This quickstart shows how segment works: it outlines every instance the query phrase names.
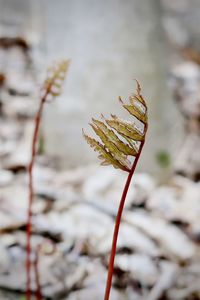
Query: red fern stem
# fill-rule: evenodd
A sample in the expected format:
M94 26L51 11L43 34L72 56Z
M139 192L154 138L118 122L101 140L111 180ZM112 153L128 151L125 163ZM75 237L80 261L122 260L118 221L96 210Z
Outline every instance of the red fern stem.
M114 230L113 237L111 252L109 262L108 272L106 286L104 297L104 300L109 300L110 293L114 268L114 264L116 252L118 236L121 219L125 202L128 191L130 186L131 180L135 170L141 153L144 145L145 140L144 139L141 143L139 151L136 157L135 158L133 165L128 175L124 188L121 198L118 210L115 221L115 226ZM144 130L145 134L146 133L147 127L147 125Z
M41 289L40 281L39 266L39 261L40 247L41 249L40 245L39 245L36 250L35 257L34 265L34 269L36 285L36 293L35 291L36 300L42 300L42 296Z
M32 206L34 193L33 188L33 168L35 160L36 152L36 147L39 131L42 115L43 107L46 100L47 94L48 96L48 91L46 91L45 95L41 98L40 105L38 111L36 115L34 124L35 124L32 142L31 155L31 159L28 168L28 174L29 182L28 187L29 191L28 208L27 228L26 231L27 242L26 251L26 299L29 300L31 299L32 292L31 291L31 238L32 216Z
M44 95L41 97L38 111L35 117L35 124L32 141L31 156L30 162L28 168L28 174L29 182L28 186L29 190L28 207L27 215L28 213L27 221L26 238L27 236L26 255L26 300L30 300L32 295L31 286L31 244L32 210L32 206L34 194L33 185L33 170L35 159L36 153L36 149L38 137L40 124L41 122L44 103L45 103L48 96L51 96L51 98L58 96L61 92L61 87L64 80L66 71L68 67L69 61L64 60L58 64L51 67L48 72L47 77L44 83L43 88Z

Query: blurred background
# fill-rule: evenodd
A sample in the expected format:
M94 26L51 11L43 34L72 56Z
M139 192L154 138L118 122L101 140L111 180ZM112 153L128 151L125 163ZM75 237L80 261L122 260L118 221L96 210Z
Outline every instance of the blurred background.
M38 144L38 154L34 172L33 241L33 261L38 244L44 245L40 260L41 285L44 299L102 299L115 213L126 175L111 168L99 168L97 157L82 138L82 128L90 134L89 123L92 117L108 116L112 113L127 119L128 115L121 108L118 98L127 99L136 89L134 78L138 79L149 108L149 129L146 144L127 200L118 249L111 299L149 299L200 299L200 267L199 252L200 224L198 219L200 210L200 122L200 0L84 0L0 0L0 216L0 251L1 255L0 272L0 299L24 299L25 279L24 263L26 239L25 233L27 206L27 166L30 160L30 150L35 114L38 108L41 85L45 77L47 67L54 61L63 58L70 59L70 65L63 91L59 98L45 106ZM55 249L48 255L48 247ZM36 289L33 273L33 290Z
M46 66L56 59L63 58L71 58L71 64L69 74L63 95L60 99L46 107L43 129L45 130L45 150L52 155L58 155L62 161L62 166L75 166L97 160L82 139L81 127L86 128L91 116L99 116L101 112L106 115L113 113L123 114L118 101L119 94L124 98L134 92L135 86L133 79L137 78L141 83L144 95L148 98L151 124L146 154L143 158L145 169L156 171L156 156L161 151L166 151L171 156L181 141L174 139L174 132L180 132L180 119L174 105L171 100L171 95L167 85L167 78L169 69L171 49L164 33L164 24L176 43L176 35L181 35L177 43L188 43L187 34L197 34L186 23L185 29L181 30L181 23L175 25L180 32L174 32L168 20L176 13L178 18L182 13L183 8L188 11L187 3L165 7L165 12L160 1L127 1L123 3L119 1L57 1L17 1L7 0L1 2L1 20L2 34L6 33L11 36L16 35L25 37L33 48L32 53L35 66L41 72L45 72ZM12 64L19 65L19 61L12 58ZM63 147L56 147L61 139ZM75 147L81 147L82 151L74 151ZM193 6L193 14L198 3Z

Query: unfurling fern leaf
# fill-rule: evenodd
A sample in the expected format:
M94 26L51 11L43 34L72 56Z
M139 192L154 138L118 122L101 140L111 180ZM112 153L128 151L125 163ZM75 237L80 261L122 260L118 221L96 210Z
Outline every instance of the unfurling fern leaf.
M146 103L141 93L141 87L137 80L136 81L137 85L136 94L129 97L129 104L125 104L120 97L119 99L122 105L134 118L133 122L123 120L114 115L111 115L111 119L105 119L103 116L103 121L97 120L93 118L90 125L100 140L100 142L90 137L83 132L84 137L89 145L100 154L99 157L102 161L101 165L111 165L115 168L128 172L128 176L122 195L116 219L111 252L105 293L104 300L109 300L110 291L112 282L112 277L114 268L114 264L119 228L124 205L129 186L139 158L144 144L148 125L147 108ZM131 163L130 157L134 157L134 161Z
M114 168L118 168L128 172L132 171L131 170L131 163L128 157L131 156L136 157L140 153L140 149L145 139L147 128L147 108L146 103L140 92L141 92L141 88L137 80L137 93L129 98L129 104L124 104L121 98L119 98L122 105L136 120L132 122L125 121L117 117L118 116L111 115L111 119L104 119L104 121L100 121L92 118L92 123L90 124L92 128L101 141L101 143L98 141L88 136L83 132L83 134L88 144L96 151L100 153L100 157L103 161L102 165L113 165ZM136 147L136 142L140 143L139 147ZM139 124L140 126L143 129L139 129Z
M69 65L70 60L61 60L63 61L56 62L50 67L48 68L47 72L47 76L45 81L44 82L43 86L44 94L48 96L48 98L52 98L60 95L61 94L61 90Z
M31 159L28 167L29 187L29 194L28 213L27 228L26 232L27 237L26 258L26 281L27 279L26 288L26 300L30 300L32 292L31 291L31 237L32 215L32 206L34 193L33 184L33 169L35 160L36 152L36 147L38 139L39 129L41 121L43 109L45 102L55 97L60 95L63 82L64 82L65 77L69 64L69 60L63 60L55 64L47 70L47 77L43 84L42 93L40 100L39 107L35 117L35 123L33 135L32 140ZM37 300L41 299L40 286L37 287L39 296L37 294Z

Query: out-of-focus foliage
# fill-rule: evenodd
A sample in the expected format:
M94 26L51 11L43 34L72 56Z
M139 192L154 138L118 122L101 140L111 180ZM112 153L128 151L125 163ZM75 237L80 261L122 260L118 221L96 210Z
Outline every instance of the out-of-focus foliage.
M164 168L167 168L171 163L170 154L166 151L162 150L158 152L157 152L156 156L156 160L159 165Z
M48 96L53 97L59 96L61 93L62 85L66 75L69 65L69 60L63 60L61 61L56 63L49 67L47 71L47 77L44 83L43 90L44 88L44 94L45 92Z

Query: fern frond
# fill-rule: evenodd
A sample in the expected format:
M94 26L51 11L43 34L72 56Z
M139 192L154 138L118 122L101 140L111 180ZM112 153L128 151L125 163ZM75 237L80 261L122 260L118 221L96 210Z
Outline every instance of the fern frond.
M94 150L99 152L100 156L98 157L103 160L103 165L112 165L116 168L131 172L131 163L128 156L136 157L135 158L139 155L141 146L145 139L145 135L147 130L147 124L148 120L147 115L147 108L146 103L141 93L141 88L137 80L137 85L136 94L129 97L129 104L125 104L120 97L119 99L122 105L129 113L129 114L135 118L134 122L123 120L114 115L111 115L111 119L107 119L103 117L103 122L93 118L92 121L91 126L94 131L99 138L101 140L102 144L96 140L88 136L83 133L84 137L88 143ZM139 130L137 123L141 125Z
M48 100L56 96L60 95L62 86L69 64L69 60L63 60L49 68L47 74L47 78L44 82L38 110L35 117L35 122L33 134L32 138L31 157L30 162L28 167L29 189L28 213L26 234L27 238L26 257L26 290L27 300L30 300L32 295L31 288L31 239L32 215L32 206L34 193L33 180L33 170L35 161L36 153L37 155L36 149L38 138L41 120L42 120L42 116L44 105ZM37 291L39 294L40 287L37 281ZM35 272L37 273L36 269ZM36 279L37 275L36 273Z
M112 114L110 119L106 119L102 115L103 121L100 121L93 118L90 125L102 143L87 135L83 131L83 135L87 142L95 151L99 152L99 158L103 161L101 165L113 165L114 167L128 172L127 180L124 187L115 221L115 226L113 234L113 238L111 252L109 261L108 272L104 297L104 300L109 300L109 297L112 283L112 279L114 268L114 262L116 253L118 236L121 219L126 198L130 185L132 177L136 168L141 153L145 142L145 138L148 126L147 121L147 107L144 99L141 94L141 88L139 82L136 80L137 85L136 94L129 97L130 104L125 104L120 97L120 101L123 107L128 111L131 116L134 116L134 122L125 121ZM132 164L129 160L129 156L134 157L134 160ZM140 124L141 129L137 128Z
M55 97L60 95L62 91L62 87L69 65L70 60L63 60L53 64L52 66L48 68L47 73L47 77L44 83L43 87L44 91L48 96Z

